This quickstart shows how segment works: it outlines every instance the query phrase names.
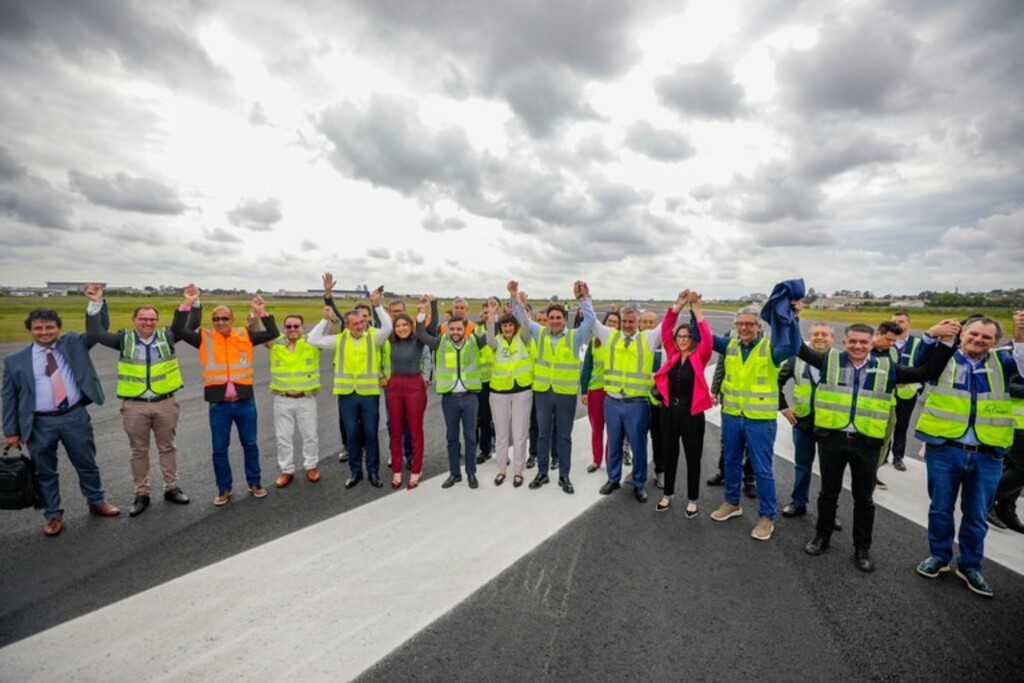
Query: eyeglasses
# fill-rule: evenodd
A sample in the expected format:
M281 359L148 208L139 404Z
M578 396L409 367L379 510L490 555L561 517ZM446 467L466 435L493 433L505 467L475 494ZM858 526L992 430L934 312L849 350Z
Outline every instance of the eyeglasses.
M676 336L676 341L684 341L692 339L693 338L689 335L680 335Z
M284 325L285 329L301 329L303 325L297 324L288 324Z
M734 324L736 328L743 327L756 327L758 323L754 322L749 322L743 321L741 322L735 322Z
M157 322L159 318L136 318L134 319L138 322Z
M229 322L231 319L231 317L223 316L216 316L212 317L212 322Z

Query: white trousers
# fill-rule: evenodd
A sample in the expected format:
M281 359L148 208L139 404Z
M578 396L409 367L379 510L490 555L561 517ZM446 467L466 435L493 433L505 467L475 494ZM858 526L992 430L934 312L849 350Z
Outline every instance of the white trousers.
M526 462L531 410L533 405L533 392L529 390L510 394L495 393L492 389L490 393L490 403L495 432L495 451L499 470L507 470L509 463L509 446L513 447L514 473L520 474L524 471Z
M273 404L275 429L277 441L277 456L280 469L282 473L293 473L295 469L293 439L297 427L302 442L304 468L308 470L317 467L319 458L318 445L316 395L311 395L297 398L275 395Z

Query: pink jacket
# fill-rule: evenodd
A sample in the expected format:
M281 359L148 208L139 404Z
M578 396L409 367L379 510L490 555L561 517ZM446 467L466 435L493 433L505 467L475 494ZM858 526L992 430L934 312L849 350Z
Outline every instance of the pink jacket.
M687 357L695 372L695 380L691 414L696 415L712 408L713 402L705 376L705 366L712 356L713 350L713 333L707 321L699 321L698 326L700 339L697 348ZM680 354L674 342L674 333L679 314L670 307L662 322L662 333L664 361L654 375L655 384L659 394L666 405L670 403L668 372L679 360Z

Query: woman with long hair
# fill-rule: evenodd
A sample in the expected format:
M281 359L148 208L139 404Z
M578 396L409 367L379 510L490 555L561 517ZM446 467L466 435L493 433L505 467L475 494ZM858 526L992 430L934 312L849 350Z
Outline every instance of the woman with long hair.
M392 489L401 488L403 475L403 435L407 424L412 437L413 454L408 489L416 489L422 473L424 446L424 416L427 405L426 388L429 384L429 368L424 368L422 363L424 344L414 336L415 324L409 315L403 312L395 315L393 331L384 348L385 377L381 384L387 389L385 398L390 417L390 445L392 468ZM432 327L438 319L435 299L432 303Z
M498 317L498 308L496 299L488 309L486 327L487 343L494 352L489 398L495 433L495 449L499 471L494 480L495 486L500 486L506 478L509 464L509 445L513 447L513 485L518 488L523 484L527 455L527 444L533 400L532 384L534 360L527 331L524 335L514 315L506 313Z
M604 380L604 370L607 360L607 347L603 347L595 335L591 340L586 352L581 373L581 399L587 410L592 433L591 443L592 461L587 468L587 473L592 473L601 467L605 454L604 433L604 403L605 399ZM620 329L620 317L616 311L607 312L602 321L605 326Z
M656 511L666 511L669 507L673 496L681 442L685 454L687 475L687 498L686 516L692 518L698 514L699 481L705 428L704 412L712 407L712 399L705 377L704 368L712 354L713 334L702 313L700 294L686 290L680 293L675 303L667 312L662 325L662 335L666 358L654 376L657 395L663 406L660 413L665 472L663 496L656 506ZM686 322L676 327L680 311L687 305L691 308L696 325Z

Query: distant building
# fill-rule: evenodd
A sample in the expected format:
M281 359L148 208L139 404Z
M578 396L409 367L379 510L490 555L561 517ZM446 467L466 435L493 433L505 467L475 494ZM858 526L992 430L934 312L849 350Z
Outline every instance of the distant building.
M836 296L830 297L823 297L816 300L810 304L810 308L821 310L838 310L855 309L868 300L858 297Z
M927 303L923 300L917 299L905 300L894 301L890 303L890 308L898 309L911 308L925 308Z
M82 293L87 285L92 284L99 284L106 289L107 283L79 282L47 281L45 289L55 295L64 295Z

